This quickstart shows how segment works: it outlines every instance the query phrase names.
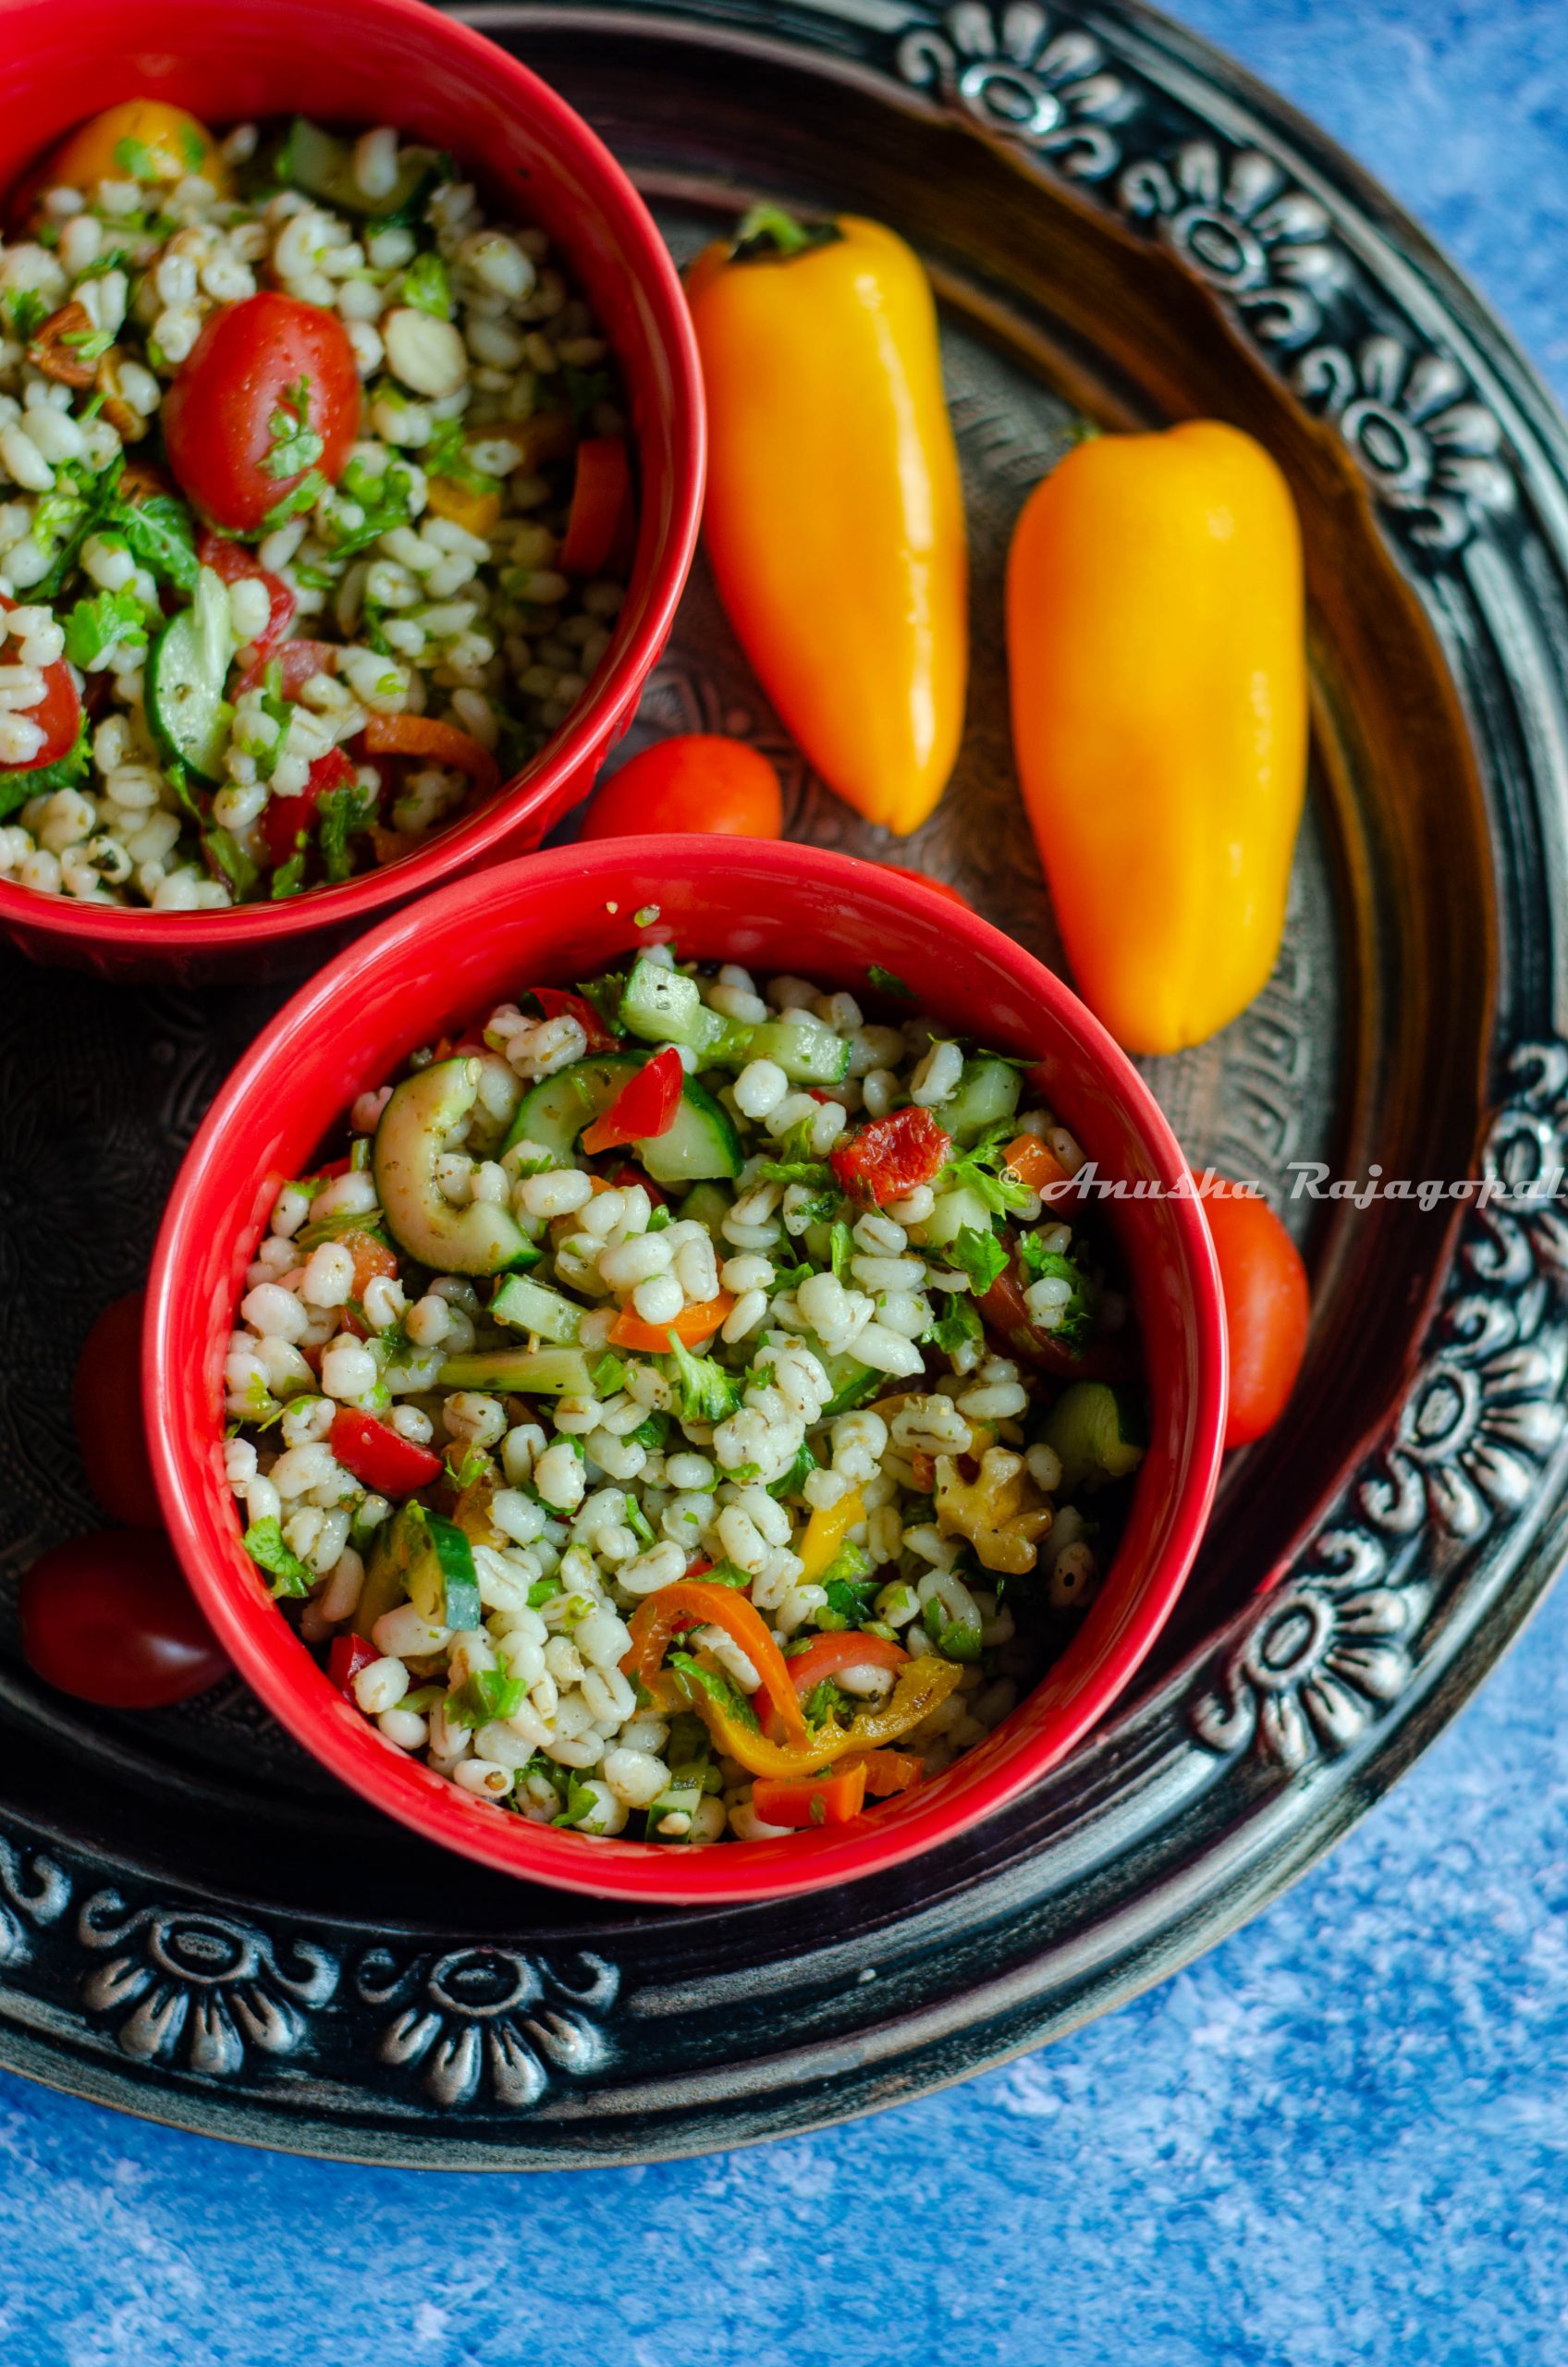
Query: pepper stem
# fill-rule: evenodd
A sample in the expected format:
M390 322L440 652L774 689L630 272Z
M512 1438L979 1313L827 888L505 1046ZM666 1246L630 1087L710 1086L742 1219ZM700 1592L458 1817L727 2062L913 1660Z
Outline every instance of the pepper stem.
M764 202L749 210L738 226L730 254L735 262L787 259L839 239L843 234L836 221L802 224L781 207Z

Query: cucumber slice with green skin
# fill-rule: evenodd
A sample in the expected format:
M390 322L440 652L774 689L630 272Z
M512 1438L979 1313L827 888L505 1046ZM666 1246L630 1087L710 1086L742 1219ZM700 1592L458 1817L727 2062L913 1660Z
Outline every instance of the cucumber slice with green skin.
M512 1392L540 1395L596 1396L587 1358L579 1347L560 1346L535 1350L503 1348L472 1351L449 1358L439 1367L438 1384L445 1389Z
M423 1539L415 1515L423 1508L409 1501L377 1528L368 1551L366 1572L353 1617L353 1632L369 1641L374 1641L373 1629L379 1619L409 1598L409 1576Z
M699 1222L717 1244L722 1243L721 1225L733 1208L735 1196L715 1181L697 1184L681 1200L678 1212L680 1220ZM723 1247L725 1256L729 1255L729 1245L724 1244Z
M747 1059L772 1059L790 1081L798 1085L826 1086L841 1083L848 1072L851 1045L814 1015L802 1011L786 1019L764 1022L752 1031Z
M938 1249L957 1237L966 1228L987 1233L992 1230L992 1215L985 1201L971 1187L960 1185L937 1197L930 1217L915 1230L925 1248Z
M522 1275L508 1276L493 1300L489 1312L494 1319L563 1345L578 1342L583 1309L560 1294Z
M828 1355L818 1346L815 1351L834 1392L824 1407L821 1419L836 1417L868 1402L887 1380L887 1376L876 1369L865 1367L849 1355Z
M674 1815L683 1815L689 1819L696 1815L704 1796L700 1785L670 1784L648 1808L646 1833L648 1840L668 1845L682 1845L689 1839L689 1828L671 1834L661 1833L658 1828L663 1819Z
M1062 1491L1067 1495L1124 1478L1136 1468L1145 1452L1146 1437L1139 1392L1088 1380L1072 1383L1051 1407L1040 1431L1041 1441L1056 1451L1062 1464Z
M479 1628L483 1617L472 1542L464 1531L453 1523L421 1507L413 1507L422 1516L423 1536L408 1576L409 1597L423 1616L455 1632Z
M279 176L306 193L386 227L419 220L425 203L446 170L444 161L435 152L421 147L400 147L397 177L390 191L369 198L358 185L351 144L307 118L295 117L279 157Z
M619 1016L621 1025L632 1034L654 1043L693 1044L701 1031L702 999L695 981L682 973L640 957L634 963L621 999Z
M524 1098L514 1119L507 1147L522 1139L536 1142L561 1166L573 1163L582 1129L608 1108L644 1061L632 1055L605 1054L578 1062L540 1082ZM699 1083L688 1077L672 1127L660 1136L642 1138L625 1147L625 1156L641 1163L653 1180L661 1184L681 1184L740 1175L741 1161L738 1134L727 1112Z
M472 1108L482 1073L480 1060L465 1055L432 1064L397 1085L384 1110L374 1138L373 1163L378 1199L393 1238L410 1256L438 1273L486 1274L538 1262L539 1253L504 1206L484 1200L454 1208L440 1191L435 1171L445 1141Z
M937 1122L958 1145L974 1142L990 1128L1013 1117L1022 1095L1022 1076L1012 1065L998 1057L983 1054L965 1062L956 1092L934 1112Z
M201 570L191 607L176 614L158 634L146 667L147 714L165 754L210 783L221 780L233 711L224 696L225 685L234 646L227 592L220 578L210 569Z

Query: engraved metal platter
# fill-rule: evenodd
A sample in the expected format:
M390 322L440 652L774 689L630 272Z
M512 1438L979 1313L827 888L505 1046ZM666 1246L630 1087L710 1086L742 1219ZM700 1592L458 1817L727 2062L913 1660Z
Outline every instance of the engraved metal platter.
M1268 990L1220 1038L1149 1073L1192 1158L1274 1185L1312 1264L1317 1312L1309 1362L1286 1423L1229 1466L1209 1540L1160 1650L1112 1721L1036 1790L959 1844L836 1894L743 1909L628 1911L514 1884L428 1849L329 1784L236 1684L155 1718L87 1711L33 1683L16 1649L15 1579L43 1546L97 1525L69 1431L68 1377L92 1315L140 1277L169 1180L206 1101L277 998L262 992L129 992L0 959L0 2062L68 2090L190 2128L326 2155L459 2167L606 2165L715 2149L868 2111L1034 2046L1165 1975L1265 1902L1348 1827L1449 1718L1516 1630L1558 1565L1568 1502L1568 1233L1556 1206L1314 1198L1310 1179L1530 1179L1567 1158L1568 433L1506 337L1415 227L1325 139L1202 43L1139 7L897 0L680 0L670 6L488 6L469 13L582 107L640 180L681 256L755 198L880 215L915 242L935 274L974 538L974 671L964 756L947 801L907 845L871 833L814 782L766 707L699 571L632 739L698 727L753 736L785 771L790 834L939 872L1048 960L1060 951L1011 775L999 629L1002 559L1018 506L1087 417L1121 428L1218 413L1261 435L1290 472L1306 531L1315 693L1314 774L1282 955Z

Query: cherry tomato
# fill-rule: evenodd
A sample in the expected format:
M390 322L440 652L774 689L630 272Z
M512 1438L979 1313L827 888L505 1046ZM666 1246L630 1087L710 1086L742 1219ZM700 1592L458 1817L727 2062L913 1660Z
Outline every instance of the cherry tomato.
M1255 1441L1272 1426L1290 1398L1305 1356L1310 1314L1308 1284L1303 1259L1281 1222L1261 1196L1222 1178L1205 1179L1200 1185L1221 1278L1230 1362L1230 1392L1224 1445L1228 1449Z
M305 639L288 640L267 658L254 661L240 680L235 693L236 699L263 685L270 666L275 665L279 668L282 696L296 699L306 682L318 673L335 674L339 651L336 645Z
M0 767L0 769L38 770L56 762L68 754L76 742L81 721L81 700L68 662L62 657L43 668L43 691L33 706L19 711L27 720L43 730L43 746L21 767ZM15 662L18 654L14 644L0 644L0 663ZM21 605L0 593L0 608L10 610Z
M628 1082L610 1107L583 1132L582 1147L591 1155L617 1145L659 1136L670 1130L681 1102L685 1075L679 1051L672 1044L654 1055Z
M596 791L581 833L585 840L682 832L777 839L782 830L782 795L777 769L760 751L741 741L717 735L692 734L669 738L639 753Z
M346 466L358 429L361 385L348 333L336 313L269 289L211 314L167 390L161 417L169 461L185 494L211 524L239 534L259 533L268 513L298 484L311 465L334 484ZM275 475L267 462L286 450L290 435L312 455L300 466ZM297 414L302 386L304 416Z
M357 1634L348 1633L335 1637L330 1648L327 1667L328 1681L349 1699L353 1700L352 1684L357 1673L379 1658L375 1646Z
M950 1138L925 1108L911 1106L864 1124L832 1149L829 1164L841 1186L854 1197L879 1205L904 1197L923 1184L931 1183L946 1162L951 1147Z
M335 1416L329 1435L330 1449L337 1461L368 1489L384 1495L403 1497L434 1481L442 1470L441 1457L400 1436L386 1424L361 1409L343 1407Z
M351 783L355 777L354 767L341 749L335 747L312 763L304 789L298 795L270 798L262 815L262 831L270 867L276 868L296 853L300 834L308 829L321 796L327 791Z
M96 1318L81 1348L73 1382L73 1416L80 1447L95 1499L114 1520L131 1527L161 1529L163 1519L150 1466L143 1422L141 1364L144 1294L139 1290L111 1302Z
M22 1580L18 1601L23 1656L43 1681L80 1699L115 1709L153 1709L187 1699L212 1687L230 1664L190 1593L166 1539L141 1529L110 1529L55 1548L31 1565Z
M285 638L297 608L296 595L282 579L261 567L249 547L203 530L197 542L198 561L216 573L230 585L247 579L258 581L267 593L271 609L266 624L249 644L251 668L258 663L263 666Z

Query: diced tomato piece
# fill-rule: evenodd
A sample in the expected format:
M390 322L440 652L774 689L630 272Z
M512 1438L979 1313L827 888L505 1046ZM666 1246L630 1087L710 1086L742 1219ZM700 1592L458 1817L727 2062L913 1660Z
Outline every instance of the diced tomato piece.
M347 1699L353 1700L352 1684L359 1672L380 1657L374 1643L356 1634L345 1633L334 1637L330 1648L327 1667L329 1681Z
M441 1457L407 1440L374 1416L358 1408L341 1407L334 1418L328 1441L336 1459L367 1488L386 1496L402 1497L432 1483L442 1470Z
M370 1282L378 1277L392 1279L398 1272L398 1258L390 1245L369 1232L353 1230L340 1235L341 1245L349 1251L354 1261L352 1295L361 1300Z
M334 747L313 762L303 791L297 796L271 798L262 816L262 830L270 866L276 868L289 860L296 851L300 834L308 830L322 795L354 782L356 769L342 749Z
M654 1055L628 1082L610 1107L582 1133L582 1147L590 1156L619 1144L657 1137L668 1132L680 1106L685 1073L678 1049L671 1044Z
M756 1778L753 1789L753 1806L759 1819L767 1824L800 1829L848 1822L864 1809L868 1774L864 1760L856 1760L817 1778Z
M584 1030L589 1053L618 1049L620 1037L608 1027L594 1006L582 996L555 987L534 986L524 990L538 1004L543 1016L547 1019L567 1014L575 1018Z
M1122 1382L1134 1379L1137 1365L1130 1346L1112 1339L1093 1341L1081 1352L1075 1352L1034 1324L1023 1296L1023 1286L1014 1267L1010 1265L977 1302L985 1327L1004 1342L1008 1354L1060 1377Z
M305 683L316 673L335 674L339 652L336 645L307 639L286 640L269 657L254 661L239 681L235 694L237 698L263 685L269 664L276 664L280 670L282 696L297 699Z
M637 1185L645 1193L654 1207L668 1206L668 1196L639 1164L628 1161L618 1168L609 1181L612 1187L625 1189Z
M844 1189L854 1197L879 1205L906 1196L922 1184L931 1183L948 1160L952 1142L927 1109L913 1105L867 1122L839 1143L830 1154L830 1167Z
M297 597L281 578L258 565L254 552L242 544L203 530L198 537L197 554L200 564L212 570L230 585L251 579L264 586L271 607L265 627L250 644L252 668L256 662L265 663L283 641L297 610Z
M68 662L64 657L42 668L43 689L34 705L19 711L21 717L43 732L43 744L25 765L0 768L32 772L55 764L68 754L76 743L82 718L81 700ZM0 662L14 661L18 654L14 644L6 644ZM10 611L20 604L0 593L0 607Z

